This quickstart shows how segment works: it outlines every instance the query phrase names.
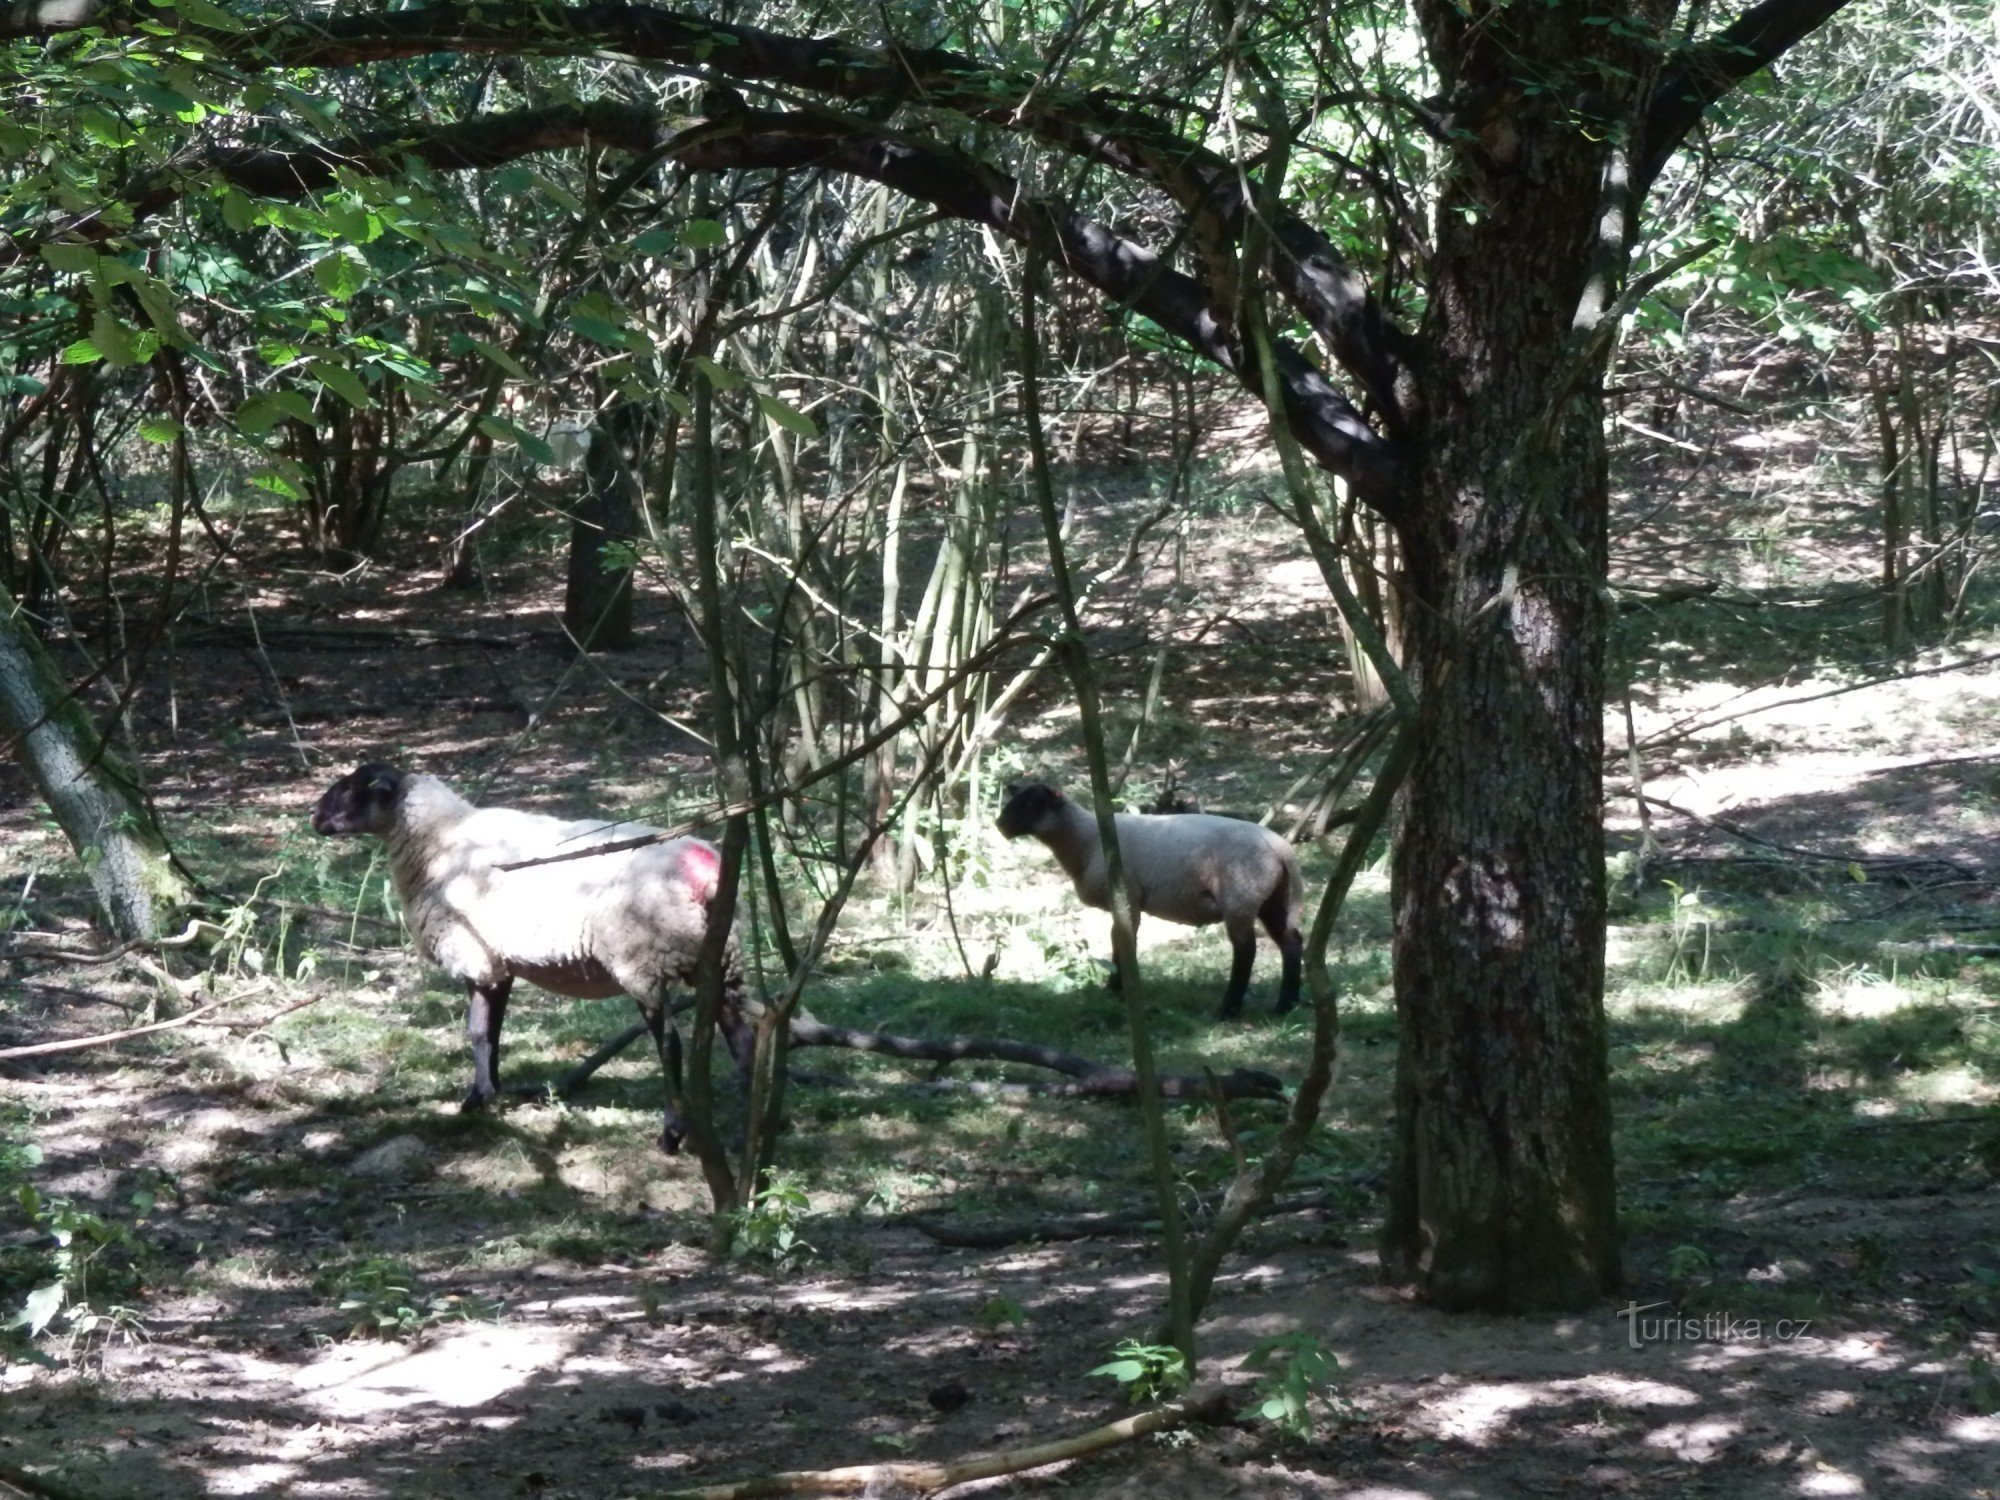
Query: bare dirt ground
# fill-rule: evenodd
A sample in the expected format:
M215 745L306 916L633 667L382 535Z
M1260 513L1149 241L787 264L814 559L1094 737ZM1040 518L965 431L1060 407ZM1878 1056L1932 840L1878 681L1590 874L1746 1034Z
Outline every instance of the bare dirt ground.
M396 1051L356 1061L303 1028L274 1034L191 1030L174 1041L37 1062L0 1075L0 1101L32 1115L43 1191L110 1206L148 1183L160 1196L142 1231L164 1271L129 1336L97 1339L55 1371L18 1363L0 1374L0 1461L35 1492L105 1499L204 1495L584 1497L634 1495L778 1470L1019 1446L1115 1415L1095 1366L1119 1338L1144 1333L1161 1299L1159 1267L1145 1236L988 1251L950 1250L860 1203L803 1222L815 1254L791 1273L713 1261L700 1250L695 1168L602 1149L592 1107L520 1106L497 1122L463 1122L433 1082L403 1093ZM1630 1301L1563 1318L1447 1317L1379 1289L1369 1250L1380 1164L1330 1207L1257 1225L1220 1285L1203 1335L1207 1372L1250 1389L1240 1360L1260 1338L1303 1328L1339 1357L1339 1396L1307 1443L1252 1425L1170 1436L954 1493L1468 1499L1538 1494L2000 1496L2000 1430L1971 1361L1994 1357L1993 1300L1968 1297L1968 1264L1999 1269L2000 1168L1990 1083L1974 1070L1941 1102L1986 1112L1908 1129L1964 1142L1864 1191L1814 1178L1720 1195L1703 1224L1635 1228ZM296 563L249 590L259 634L239 602L180 632L173 678L139 700L152 783L171 822L201 828L206 867L257 871L288 845L319 786L362 756L380 754L541 791L549 807L651 805L703 772L699 746L608 690L607 677L692 720L700 653L654 595L643 650L576 671L527 568L498 579L485 599L449 599L416 571L317 577ZM1656 832L1683 872L1752 849L1713 820L1841 858L1868 853L1953 860L1971 872L1952 909L1977 913L2000 869L1998 670L1991 664L1735 719L1643 755L1646 791L1710 823L1658 810ZM1325 600L1271 518L1238 517L1209 585L1229 606L1174 673L1175 754L1231 801L1269 791L1308 756L1339 682ZM1728 639L1694 640L1634 673L1634 721L1642 740L1688 719L1853 683L1852 670L1736 681ZM149 999L142 977L16 964L0 1044L106 1030ZM462 1299L402 1339L347 1338L358 1313L315 1272L360 1248L427 1268L422 1296ZM387 1035L455 1058L454 1016L427 1001L408 961L381 957L375 979L303 981L400 1020ZM59 894L46 907L19 890L40 925L83 917L18 770L0 766L0 854ZM1704 492L1693 486L1623 540L1634 575L1670 580L1703 557ZM1391 1052L1381 1030L1357 1033L1343 1118L1379 1132ZM895 1149L921 1165L952 1149L1003 1172L1010 1142L918 1135ZM1690 1242L1709 1276L1762 1300L1686 1314ZM1964 1027L1994 1026L1992 979L1973 976ZM1069 1129L1124 1132L1130 1117L1093 1105ZM1023 740L1053 744L1062 726L1027 715ZM1063 905L1057 876L1038 870L1035 899ZM1254 726L1268 763L1246 767L1240 743ZM1706 999L1742 1007L1734 979Z

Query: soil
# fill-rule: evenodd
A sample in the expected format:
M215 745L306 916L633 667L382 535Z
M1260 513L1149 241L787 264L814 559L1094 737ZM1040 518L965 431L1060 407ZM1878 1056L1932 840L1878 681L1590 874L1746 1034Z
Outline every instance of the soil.
M551 1128L530 1139L462 1123L442 1097L387 1139L372 1124L369 1076L292 1064L265 1039L202 1031L199 1043L47 1059L0 1077L0 1097L33 1110L51 1191L111 1203L140 1183L166 1184L144 1234L163 1264L210 1268L199 1295L164 1286L142 1304L143 1329L112 1330L57 1370L16 1363L0 1376L0 1473L93 1500L207 1495L588 1497L639 1494L787 1469L963 1454L1042 1441L1118 1415L1110 1384L1088 1373L1118 1339L1144 1333L1162 1300L1158 1260L1144 1235L983 1252L943 1248L891 1217L830 1216L806 1222L814 1254L790 1273L713 1260L687 1234L695 1171L688 1159L658 1166L659 1185L602 1177ZM1941 1338L1936 1288L1962 1281L1969 1249L2000 1238L2000 1193L1989 1170L1948 1188L1910 1182L1875 1197L1747 1194L1727 1205L1718 1254L1750 1282L1811 1285L1824 1295L1806 1326L1729 1315L1675 1322L1679 1282L1659 1270L1670 1242L1634 1245L1632 1301L1559 1318L1446 1317L1376 1285L1367 1209L1296 1212L1255 1226L1215 1291L1203 1372L1253 1396L1243 1358L1262 1338L1303 1329L1339 1358L1338 1395L1306 1442L1255 1423L1150 1439L1085 1460L953 1492L1121 1497L1495 1497L1545 1493L1989 1497L2000 1493L2000 1416L1978 1414L1967 1356L1995 1350L1980 1308ZM254 868L287 838L330 775L376 753L505 778L513 801L625 809L706 774L699 743L610 684L695 723L699 653L657 589L643 604L644 648L576 670L539 583L511 574L472 598L435 593L429 574L374 568L335 579L297 565L178 633L173 680L139 699L140 739L173 747L147 767L170 823L206 827L211 865ZM2000 827L1991 811L2000 673L1992 669L1887 686L1748 721L1754 740L1731 742L1728 728L1647 755L1647 791L1696 813L1743 822L1777 842L1954 860L1989 877L2000 865ZM1230 714L1250 714L1285 746L1308 744L1335 681L1267 679L1255 655L1279 638L1320 662L1338 657L1323 599L1268 520L1250 519L1236 540L1231 620L1176 687L1196 763L1231 790ZM597 1256L494 1266L482 1256L490 1204L530 1202L537 1179L623 1213L627 1242ZM453 1267L402 1338L359 1337L311 1268L356 1243ZM20 970L19 1041L110 1030L149 998L142 978L39 965ZM56 860L17 769L0 767L0 848ZM1642 737L1734 691L1662 677L1638 694ZM1658 832L1681 858L1721 857L1742 841L1660 811Z

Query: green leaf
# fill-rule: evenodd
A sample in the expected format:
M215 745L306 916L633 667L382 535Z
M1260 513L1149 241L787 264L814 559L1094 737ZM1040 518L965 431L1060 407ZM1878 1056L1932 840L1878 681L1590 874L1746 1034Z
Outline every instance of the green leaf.
M300 490L285 476L275 471L267 471L250 476L251 486L294 500L302 498Z
M224 222L230 229L241 232L254 227L262 217L262 207L247 194L230 186L222 195L222 209Z
M664 229L654 228L641 233L632 243L632 248L642 255L663 257L671 254L679 245L676 237Z
M492 414L481 419L478 425L480 430L497 440L514 444L539 464L552 466L557 463L556 454L547 442L510 421Z
M707 218L697 218L688 221L682 228L680 237L683 244L695 249L709 249L721 247L727 242L726 232L722 224L715 220Z
M328 206L325 212L326 223L330 232L355 244L371 243L383 233L383 220L363 205L355 204L336 204Z
M742 383L739 377L714 361L705 356L694 356L693 363L709 380L716 390L726 392L739 388Z
M136 138L130 127L122 118L99 106L89 105L76 112L74 118L86 136L98 144L115 149L123 148L132 144Z
M95 316L91 326L90 341L108 364L116 368L126 368L139 362L141 356L136 345L135 331L107 311L101 309Z
M344 248L319 259L313 266L313 277L323 291L337 300L347 301L365 287L369 279L369 269L364 257L350 248Z
M245 30L244 23L232 14L208 0L170 0L170 8L177 10L184 19L192 24L219 31L238 32Z
M56 271L80 274L94 271L100 256L94 247L66 242L49 242L40 247L42 258Z
M140 436L147 441L159 444L171 444L184 435L185 429L179 421L165 417L142 418L139 428Z
M507 373L519 379L526 380L531 378L529 371L508 351L488 341L474 337L469 341L486 359Z
M77 340L66 346L59 356L60 363L67 365L93 364L104 357L93 342L87 338Z
M622 351L628 348L630 335L627 330L586 314L570 313L565 320L570 327L592 341L609 348Z
M272 394L259 394L249 398L238 407L234 417L234 424L238 431L251 438L262 437L276 427L286 414Z
M318 357L308 361L308 366L315 378L344 399L357 410L368 410L373 404L362 378L349 366L329 357Z
M811 439L818 436L818 429L810 418L789 404L775 397L758 395L758 407L768 419L778 426L799 436Z

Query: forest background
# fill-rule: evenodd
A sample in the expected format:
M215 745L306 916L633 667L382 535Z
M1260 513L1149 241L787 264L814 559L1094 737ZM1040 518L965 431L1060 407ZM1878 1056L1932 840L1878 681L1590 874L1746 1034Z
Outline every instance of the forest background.
M29 0L0 8L8 64L0 259L0 680L8 943L1 1174L21 1221L3 1249L22 1480L158 1493L296 1484L424 1494L445 1465L508 1462L541 1492L911 1452L938 1459L1081 1421L1097 1364L1126 1337L1125 1375L1257 1361L1285 1423L1207 1439L1197 1458L1254 1485L1473 1473L1500 1492L1558 1468L1640 1488L1695 1463L1730 1483L1960 1483L1996 1441L1993 1067L1992 556L1999 506L1995 18L1978 5L1452 5L680 13L643 6L251 7ZM399 947L381 862L312 840L303 811L359 759L402 760L494 801L710 831L769 1019L750 1097L707 1088L716 976L694 1015L694 1163L648 1152L657 1075L624 1057L567 1102L455 1117L459 1003ZM1106 943L1042 853L992 832L1000 786L1026 772L1122 807L1200 805L1271 822L1307 864L1309 1014L1216 1024L1221 945L1115 913L1109 942L1144 961L1120 1003L1097 997ZM1687 1349L1627 1349L1622 1301L1817 1326L1749 1349L1757 1378L1739 1391ZM509 1071L544 1078L621 1032L614 1004L517 1003ZM802 1052L786 1089L784 1022L1003 1044L941 1076L902 1060ZM1123 1457L1104 1481L1161 1486L1160 1459ZM167 1022L110 1048L35 1050ZM1008 1046L1072 1073L1036 1084Z

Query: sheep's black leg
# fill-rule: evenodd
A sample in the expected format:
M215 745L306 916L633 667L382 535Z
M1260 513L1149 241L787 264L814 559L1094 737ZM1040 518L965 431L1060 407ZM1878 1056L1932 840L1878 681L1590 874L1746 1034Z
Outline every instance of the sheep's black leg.
M1260 920L1280 950L1283 968L1280 990L1274 1013L1284 1014L1296 1006L1301 994L1303 936L1290 909L1287 891L1272 894L1259 913Z
M662 1000L653 1003L637 1002L653 1038L661 1064L666 1093L663 1113L662 1148L667 1155L676 1155L686 1134L677 1106L683 1087L681 1042L668 1004Z
M1296 927L1277 937L1283 965L1280 993L1274 1009L1274 1014L1283 1014L1297 1006L1301 994L1303 935Z
M1106 990L1115 995L1122 995L1124 978L1114 939L1111 961L1111 973L1106 982ZM1135 945L1140 915L1135 898L1133 916L1133 930Z
M501 1032L513 980L509 976L492 985L467 984L469 1000L467 1029L473 1056L473 1080L461 1106L464 1111L482 1109L497 1095Z
M1253 968L1256 948L1254 928L1246 927L1239 929L1232 923L1229 931L1233 952L1230 980L1219 1011L1219 1020L1233 1020L1241 1014Z

